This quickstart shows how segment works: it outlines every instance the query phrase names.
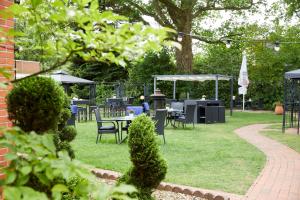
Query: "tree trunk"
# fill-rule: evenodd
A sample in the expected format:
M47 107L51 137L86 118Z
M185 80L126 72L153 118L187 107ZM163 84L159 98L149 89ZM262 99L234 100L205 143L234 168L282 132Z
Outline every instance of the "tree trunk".
M183 72L191 72L192 70L193 55L192 50L192 39L190 35L185 35L191 33L192 23L192 18L190 15L186 15L185 18L182 19L182 24L185 26L179 27L181 26L177 27L178 32L183 32L181 44L182 48L181 50L177 49L176 50L176 62L178 71Z

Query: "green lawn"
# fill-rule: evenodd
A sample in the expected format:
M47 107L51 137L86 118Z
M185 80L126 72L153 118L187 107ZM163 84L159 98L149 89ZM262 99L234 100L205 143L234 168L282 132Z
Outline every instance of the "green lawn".
M280 127L276 130L274 126L273 127L274 131L262 131L261 133L266 136L288 146L296 151L300 153L300 136L298 135L294 135L286 133L284 135L281 130L281 124Z
M196 125L195 129L190 128L184 129L180 128L176 129L170 127L166 128L166 140L167 144L163 145L161 137L157 137L160 144L162 153L168 164L168 171L166 181L181 184L210 189L220 190L240 194L244 194L255 179L263 167L265 162L265 156L257 149L244 141L234 134L233 130L244 125L258 123L267 123L280 122L280 117L270 113L262 113L264 114L235 112L233 117L226 116L227 123L221 124L204 124ZM125 172L130 165L127 143L120 145L114 144L114 135L104 135L103 139L101 143L95 144L96 136L96 122L89 122L87 123L77 123L78 134L72 145L75 151L77 159L100 168L113 170L121 172Z

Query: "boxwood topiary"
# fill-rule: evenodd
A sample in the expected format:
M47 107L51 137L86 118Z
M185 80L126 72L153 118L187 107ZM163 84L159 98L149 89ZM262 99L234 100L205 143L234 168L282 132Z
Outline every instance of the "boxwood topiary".
M151 195L154 189L157 188L160 183L165 177L167 170L167 165L165 160L160 156L158 145L155 139L155 129L154 122L150 118L143 114L143 115L137 117L131 124L129 128L129 132L128 143L130 151L130 157L133 165L125 175L120 178L119 183L124 182L130 184L132 184L137 187L138 191L137 197L141 200L146 200L153 199Z
M57 151L61 151L63 150L67 151L69 156L70 156L70 158L74 159L75 157L74 151L71 146L67 141L61 141L58 145L57 147L56 145Z
M59 133L59 137L61 141L65 141L70 142L75 138L77 133L76 129L72 126L67 126L63 128Z
M65 94L62 88L55 81L50 78L44 77L32 77L21 81L15 85L7 97L7 101L9 118L13 121L14 125L16 125L23 129L25 132L34 131L41 135L44 131L52 130L57 130L58 123L60 119L62 109L63 109L65 98Z
M16 84L9 94L7 98L9 118L19 127L26 132L34 131L40 134L54 134L53 138L57 151L66 150L72 159L75 157L74 152L68 143L74 139L76 135L76 130L72 127L66 127L66 121L71 117L70 106L70 100L64 92L61 86L58 85L55 81L50 78L44 77L33 77L21 81L20 83Z

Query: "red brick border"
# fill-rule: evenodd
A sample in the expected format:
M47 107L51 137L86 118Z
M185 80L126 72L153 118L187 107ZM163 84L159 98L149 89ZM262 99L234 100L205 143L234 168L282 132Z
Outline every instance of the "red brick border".
M210 200L239 200L243 199L243 196L223 192L219 191L215 191L203 189L175 184L163 182L158 186L157 190L171 191L170 192L180 193L197 197L204 198ZM96 175L96 177L103 178L103 179L116 180L121 176L121 173L116 172L108 170L96 169L92 169L92 173Z
M14 60L14 46L12 42L7 42L3 43L0 43L0 68L4 68L6 69L14 76L15 63ZM10 85L6 88L0 88L0 127L11 127L12 125L8 118L7 108L5 100L5 97L12 87ZM14 22L12 18L8 19L4 19L0 17L0 27L5 31L14 28ZM0 147L0 167L6 167L8 163L4 159L4 154L6 154L8 150L8 149ZM13 0L0 0L0 10L4 9L13 4ZM11 81L6 78L0 75L0 82L4 83L8 83ZM0 179L6 178L5 177L5 173L4 175L0 169ZM2 190L0 187L0 199L3 199ZM0 32L0 33L1 38L4 34Z

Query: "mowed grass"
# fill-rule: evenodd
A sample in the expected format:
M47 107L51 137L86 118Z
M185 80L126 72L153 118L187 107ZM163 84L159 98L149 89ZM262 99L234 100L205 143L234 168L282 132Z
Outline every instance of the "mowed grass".
M273 129L275 130L264 131L260 132L264 135L279 142L288 146L296 151L300 153L300 135L295 135L287 133L283 134L281 130L281 126L277 128L277 131L273 125Z
M253 182L263 167L265 162L265 158L264 154L254 147L238 137L233 131L237 128L250 124L259 123L276 123L280 122L281 118L271 113L249 113L235 112L232 117L226 116L226 123L220 124L198 124L193 130L192 125L188 125L187 129L167 127L165 131L167 145L163 145L162 138L157 136L163 156L167 161L168 165L168 172L165 181L180 184L241 194L245 193ZM115 144L114 135L104 135L101 143L95 144L96 136L96 122L88 122L86 123L77 123L78 134L72 145L75 151L77 159L100 168L118 171L124 173L131 165L128 151L128 147L126 143L120 145Z

